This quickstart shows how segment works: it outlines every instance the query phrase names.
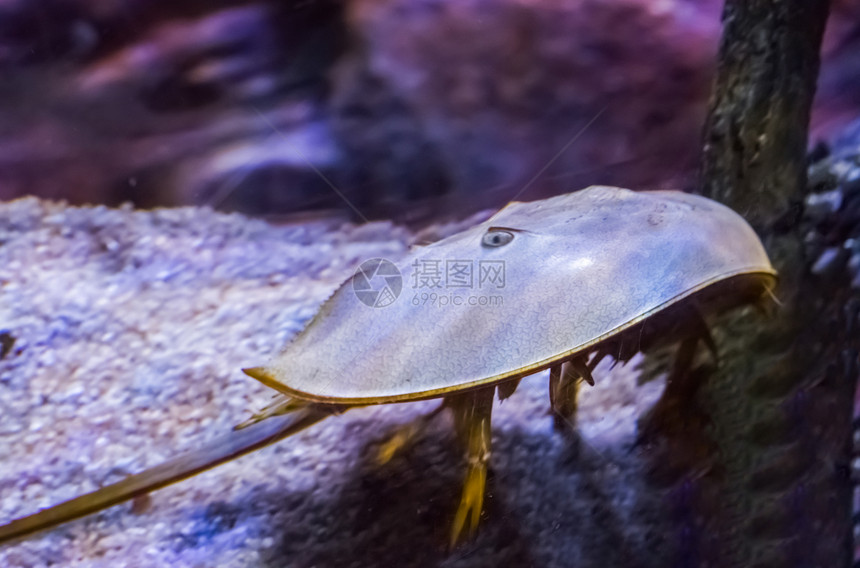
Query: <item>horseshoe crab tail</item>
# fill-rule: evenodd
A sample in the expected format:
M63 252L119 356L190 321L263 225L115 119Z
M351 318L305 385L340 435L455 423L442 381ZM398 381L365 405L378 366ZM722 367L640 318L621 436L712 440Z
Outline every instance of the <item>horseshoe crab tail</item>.
M0 545L99 511L174 483L290 436L329 416L332 412L317 405L310 404L285 415L274 415L268 419L231 432L214 440L200 449L192 451L106 487L0 526Z

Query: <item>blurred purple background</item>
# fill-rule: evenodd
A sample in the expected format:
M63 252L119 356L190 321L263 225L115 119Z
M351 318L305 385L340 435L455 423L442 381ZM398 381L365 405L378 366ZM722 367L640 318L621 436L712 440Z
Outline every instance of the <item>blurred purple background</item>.
M0 200L31 194L81 203L156 205L202 204L253 214L280 214L311 210L342 210L357 218L391 216L406 220L500 205L514 198L532 199L600 182L637 188L690 187L695 178L699 141L719 36L721 0L319 0L279 2L226 0L0 0ZM828 138L860 113L860 2L834 0L813 124L813 138Z

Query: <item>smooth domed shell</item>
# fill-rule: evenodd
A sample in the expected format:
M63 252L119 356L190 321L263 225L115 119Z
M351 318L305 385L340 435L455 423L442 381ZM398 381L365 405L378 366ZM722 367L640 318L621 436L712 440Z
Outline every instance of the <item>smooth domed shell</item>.
M703 197L671 191L635 192L618 188L598 186L540 201L511 203L486 222L431 245L415 249L393 266L383 263L379 275L356 274L336 291L306 328L269 365L248 371L266 384L295 397L322 402L368 404L433 397L526 374L581 351L712 284L740 274L758 274L771 279L775 273L756 234L738 213ZM398 291L397 272L403 277Z

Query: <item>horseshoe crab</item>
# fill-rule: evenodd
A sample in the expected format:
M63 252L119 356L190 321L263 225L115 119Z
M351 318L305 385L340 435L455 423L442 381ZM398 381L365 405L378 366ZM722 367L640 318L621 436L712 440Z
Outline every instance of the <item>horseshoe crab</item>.
M705 198L673 191L636 192L611 187L592 188L531 203L512 202L484 223L428 246L417 248L396 264L379 258L366 262L326 301L306 328L270 363L244 372L279 392L275 401L231 432L207 446L83 496L0 526L0 544L106 508L175 482L289 436L328 417L360 406L441 398L441 407L452 410L457 436L467 458L465 482L450 534L452 545L476 529L482 508L491 441L490 422L494 396L510 397L523 377L550 368L550 402L559 428L573 420L579 381L593 383L592 370L607 355L625 363L636 353L669 342L680 342L679 356L669 383L682 381L698 343L714 348L702 316L759 300L774 284L776 275L756 234L737 213ZM420 420L396 433L384 446L379 458L384 461L421 428Z

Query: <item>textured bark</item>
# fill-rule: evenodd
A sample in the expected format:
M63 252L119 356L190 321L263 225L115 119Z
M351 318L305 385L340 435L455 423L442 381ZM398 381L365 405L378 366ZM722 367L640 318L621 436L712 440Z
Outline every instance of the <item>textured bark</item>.
M781 278L776 294L781 304L768 319L751 311L723 318L716 336L722 362L698 393L700 407L709 409L708 440L714 459L695 476L686 475L686 496L692 504L680 518L684 543L679 546L679 561L699 566L699 559L708 559L708 566L846 566L850 564L851 542L849 472L853 394L856 379L858 339L850 326L857 315L847 308L852 293L845 278L838 274L813 274L805 257L803 237L810 227L802 220L802 199L806 190L806 151L809 113L819 66L819 53L829 2L821 0L727 0L716 81L705 131L701 192L742 212L760 232Z
M819 68L819 52L829 4L829 0L727 0L723 15L724 29L720 47L717 76L705 129L702 177L702 193L726 203L740 211L758 228L772 224L774 217L785 211L791 201L800 195L805 184L806 168L805 154L810 110Z

